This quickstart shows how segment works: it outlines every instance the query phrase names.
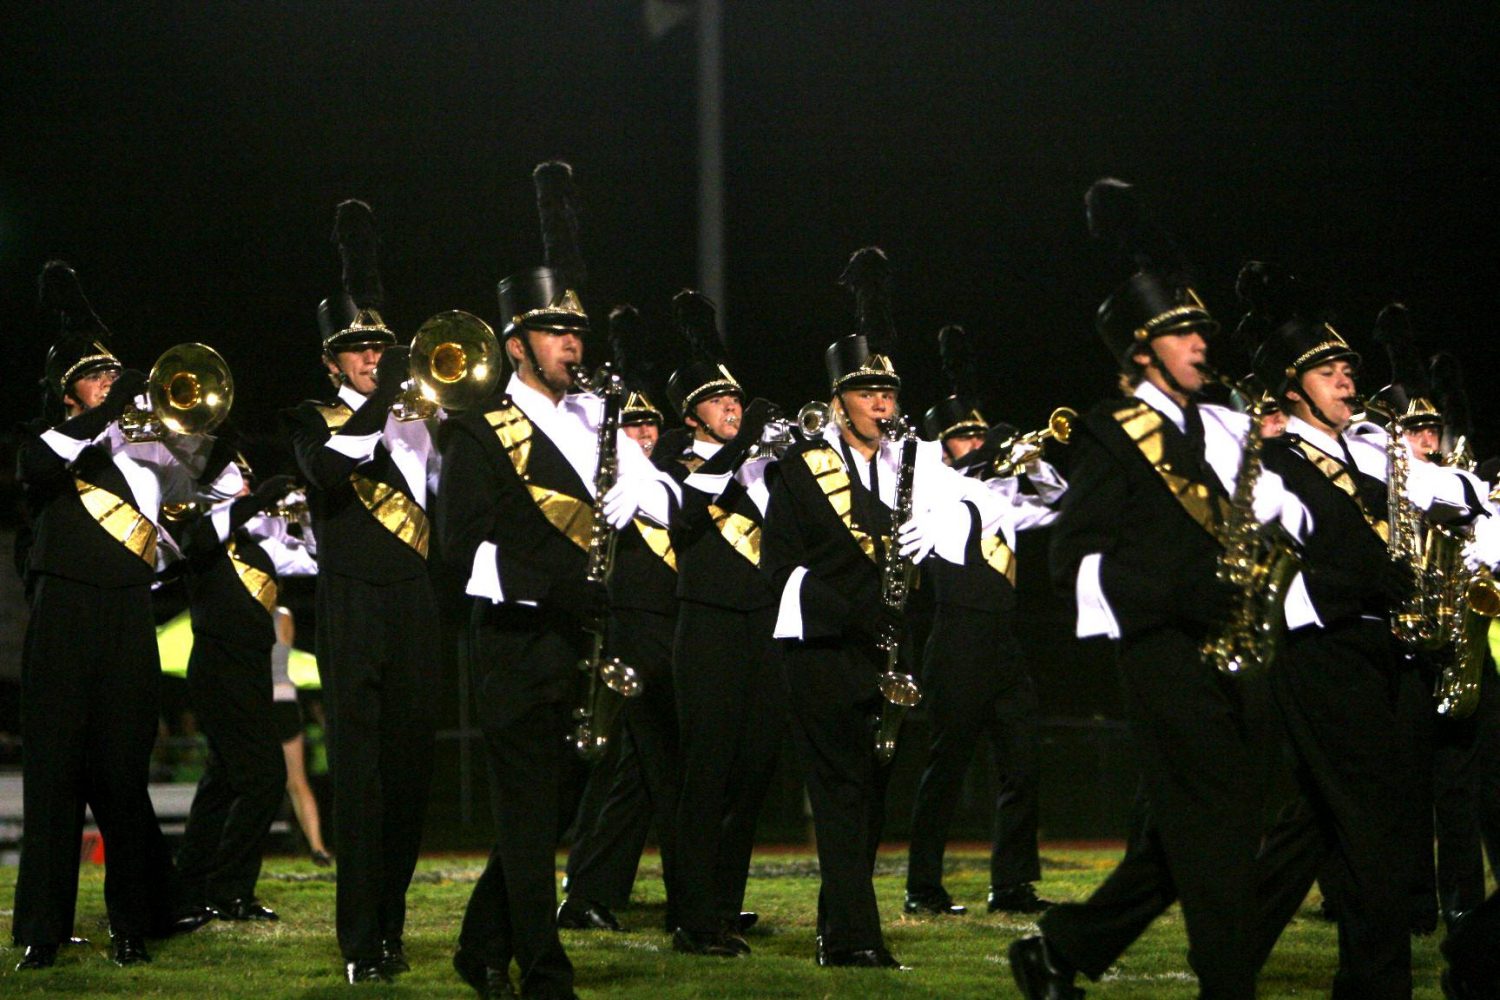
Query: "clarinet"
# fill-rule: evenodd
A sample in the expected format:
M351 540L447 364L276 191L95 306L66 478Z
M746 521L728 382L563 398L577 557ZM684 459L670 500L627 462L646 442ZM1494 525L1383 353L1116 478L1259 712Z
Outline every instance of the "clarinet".
M879 422L882 434L887 440L900 440L902 444L901 462L897 482L892 535L884 549L881 571L881 600L885 607L900 614L904 611L915 572L915 565L909 558L902 556L893 531L911 520L913 512L913 488L918 439L915 429L904 417ZM877 683L884 702L880 707L875 743L876 758L883 766L894 758L900 727L906 711L920 703L923 695L915 678L901 670L899 661L903 628L900 624L886 624L882 629L876 644L885 653L886 666Z
M623 395L623 383L607 363L591 376L583 365L568 366L576 386L602 396L604 409L597 436L597 458L586 578L593 583L607 584L613 569L618 534L604 515L604 497L618 480L617 434ZM616 657L607 656L605 650L605 629L591 630L592 642L590 655L579 663L579 669L587 675L587 688L581 704L572 712L575 724L571 739L575 751L586 760L596 760L608 750L615 723L626 699L639 696L644 686L635 670Z

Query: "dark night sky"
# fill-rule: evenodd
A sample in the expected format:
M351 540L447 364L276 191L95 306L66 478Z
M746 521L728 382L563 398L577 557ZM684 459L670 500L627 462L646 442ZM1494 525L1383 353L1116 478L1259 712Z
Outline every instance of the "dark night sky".
M1482 389L1500 365L1495 339L1496 18L1483 4L1049 4L753 0L725 4L727 330L736 371L751 390L794 408L822 389L821 347L850 328L849 303L833 282L853 248L877 242L892 256L909 407L925 408L939 393L932 333L956 321L984 340L990 415L1033 427L1059 402L1082 408L1109 390L1111 369L1091 330L1093 310L1123 272L1087 239L1080 196L1092 179L1110 173L1133 181L1198 266L1209 306L1234 323L1233 278L1244 258L1272 256L1329 285L1345 335L1362 347L1381 304L1405 299L1429 349L1452 347L1467 365L1485 452L1500 450L1500 402ZM338 282L330 232L335 201L354 195L372 202L383 231L388 320L407 333L439 309L464 308L495 320L494 280L541 259L529 169L542 158L569 158L583 193L591 312L628 299L659 322L671 293L695 280L693 35L690 24L650 43L636 2L198 3L49 3L14 12L0 41L0 324L11 352L3 416L7 426L35 411L34 379L48 342L34 321L35 274L51 255L73 262L127 361L144 369L166 345L192 338L220 347L239 381L238 422L255 428L276 408L320 390L314 307ZM1383 382L1384 360L1371 359L1371 389Z

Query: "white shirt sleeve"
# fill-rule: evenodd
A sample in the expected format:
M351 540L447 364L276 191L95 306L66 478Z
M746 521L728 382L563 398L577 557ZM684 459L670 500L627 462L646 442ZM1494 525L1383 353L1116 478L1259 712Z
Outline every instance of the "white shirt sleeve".
M778 615L773 630L773 638L782 639L802 639L804 630L800 606L800 590L803 578L807 575L808 571L806 567L799 566L793 569L786 582L779 602Z
M1121 636L1121 631L1117 620L1103 592L1100 576L1102 553L1093 553L1084 557L1080 564L1075 585L1075 593L1078 612L1076 635L1079 639L1103 636L1118 640Z
M494 603L501 603L505 598L498 575L497 548L494 543L486 541L480 543L476 550L470 575L465 592L469 596L486 598Z
M41 434L42 441L66 463L70 464L74 462L84 449L95 443L99 439L79 440L71 437L56 430L48 430Z
M1323 627L1324 623L1318 615L1308 592L1304 574L1298 572L1289 586L1283 607L1285 620L1289 631L1312 625Z

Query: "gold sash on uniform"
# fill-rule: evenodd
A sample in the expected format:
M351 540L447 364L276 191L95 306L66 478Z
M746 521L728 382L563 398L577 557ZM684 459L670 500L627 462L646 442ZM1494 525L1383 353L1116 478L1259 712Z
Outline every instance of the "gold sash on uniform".
M252 598L262 605L268 613L273 613L277 603L278 587L274 577L260 570L239 558L235 540L231 538L226 546L226 552L240 581Z
M754 520L744 515L728 511L714 504L709 504L707 509L718 531L728 544L753 565L758 567L760 562L761 528Z
M396 487L354 472L349 476L356 496L381 525L425 559L428 554L430 529L428 517L421 506ZM337 432L352 416L355 410L341 400L333 404L313 403L314 409L324 421L331 433Z
M844 524L863 552L873 561L878 561L874 539L854 526L852 516L852 496L849 476L835 452L829 448L812 448L802 453L802 457L838 517Z
M1383 542L1389 540L1389 525L1386 518L1372 513L1368 510L1350 470L1341 462L1310 443L1298 437L1297 446L1315 467L1336 487L1349 496L1355 502L1364 518Z
M533 425L520 408L509 401L498 409L486 413L485 418L494 431L501 445L544 517L559 531L585 552L589 551L593 518L592 505L570 495L530 483L528 471ZM650 545L652 539L643 532ZM672 561L675 570L675 554Z
M1014 553L1001 536L997 534L981 538L980 543L980 550L986 564L991 568L1005 577L1014 588L1016 581L1016 569Z
M127 501L108 490L75 477L76 486L81 501L88 512L105 531L151 567L155 568L158 532L155 524Z
M337 432L352 416L355 411L341 400L333 404L313 403L314 408L325 423L331 433Z
M1225 521L1230 513L1228 501L1206 485L1178 474L1164 457L1163 416L1145 403L1138 403L1133 406L1117 411L1113 416L1167 486L1169 490L1190 517L1212 536L1218 539L1217 526Z
M658 526L638 517L634 519L634 524L647 545L673 572L677 571L677 559L672 546L668 529Z

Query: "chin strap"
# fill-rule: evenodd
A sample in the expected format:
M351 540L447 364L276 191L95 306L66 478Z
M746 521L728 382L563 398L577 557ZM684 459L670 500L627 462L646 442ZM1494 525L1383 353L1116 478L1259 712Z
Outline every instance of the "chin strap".
M846 429L852 434L863 444L867 445L880 443L881 436L878 430L874 436L866 436L858 430L849 416L842 397L842 392L834 394L839 404L836 418L841 428Z
M1314 417L1330 432L1336 437L1340 437L1340 432L1335 429L1335 425L1317 405L1303 387L1301 380L1303 375L1298 374L1295 378L1293 383L1301 396L1310 413Z
M1162 379L1170 390L1186 398L1193 399L1198 393L1190 392L1184 388L1161 361L1154 347L1154 340L1147 342L1149 357L1148 367L1157 370Z

